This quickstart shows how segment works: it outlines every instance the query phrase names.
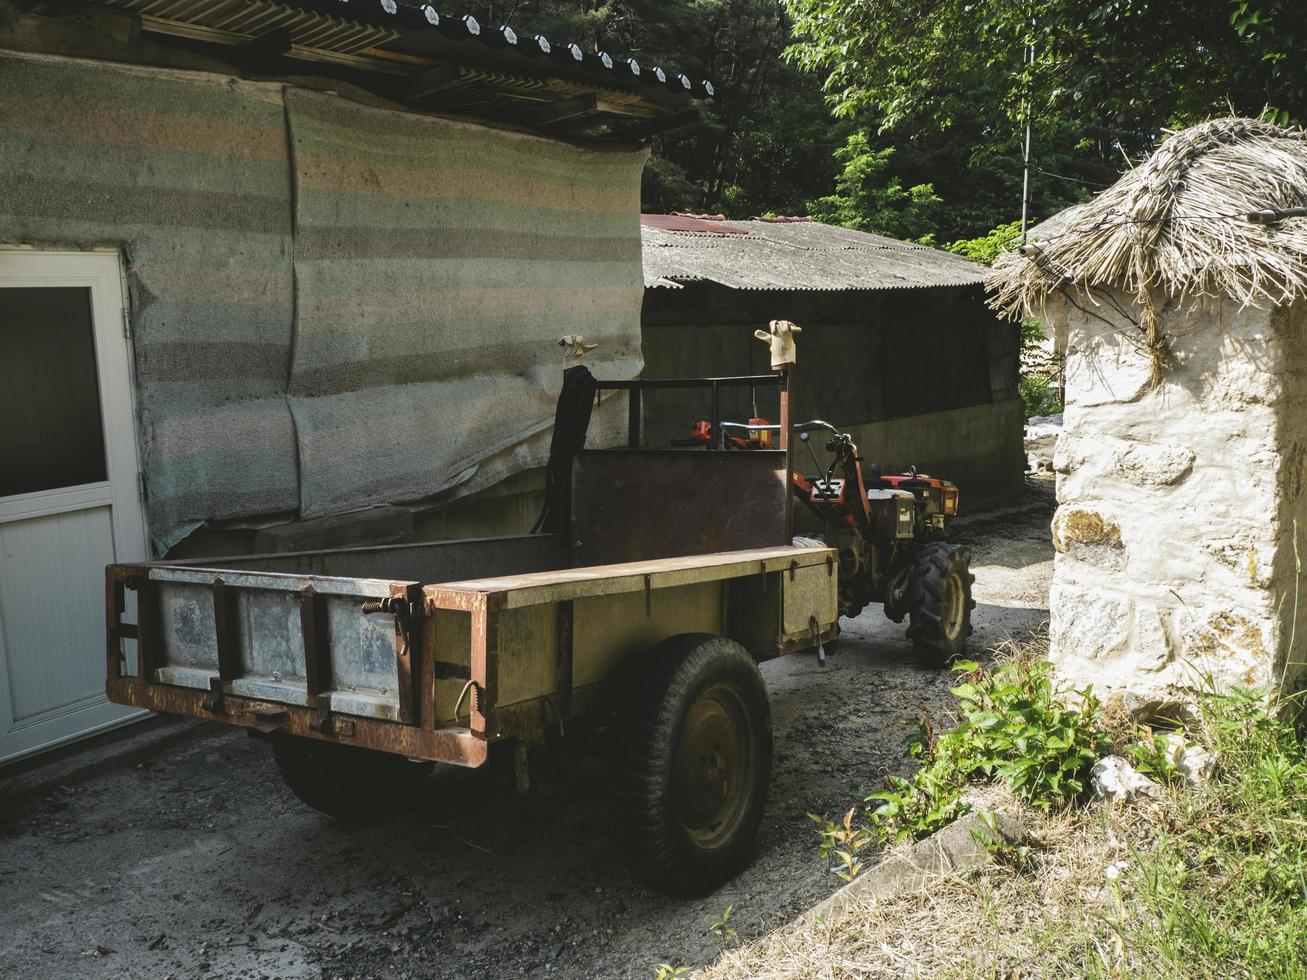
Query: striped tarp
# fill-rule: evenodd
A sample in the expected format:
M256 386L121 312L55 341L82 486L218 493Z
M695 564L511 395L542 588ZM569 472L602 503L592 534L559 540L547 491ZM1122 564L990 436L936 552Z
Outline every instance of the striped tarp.
M295 173L297 334L289 384L300 441L303 511L308 516L368 503L416 500L462 483L483 484L482 463L519 447L517 466L541 464L548 440L534 437L550 427L563 362L557 340L575 332L600 345L590 363L597 376L633 377L640 369L641 266L638 210L643 151L590 149L448 120L359 106L323 94L291 89L286 94Z
M129 274L140 415L152 534L166 548L202 519L295 510L299 503L295 435L285 396L293 321L290 190L281 88L192 73L169 73L51 58L0 56L0 117L6 121L0 144L0 241L61 248L107 245L123 249Z
M593 368L599 376L633 377L640 369L639 152L585 149L509 132L357 105L337 97L212 75L0 53L0 109L7 127L0 144L0 241L56 248L108 245L122 249L127 262L151 533L163 551L204 520L299 512L304 517L378 503L416 500L450 488L466 493L543 460L562 364L557 337L577 332L601 343Z

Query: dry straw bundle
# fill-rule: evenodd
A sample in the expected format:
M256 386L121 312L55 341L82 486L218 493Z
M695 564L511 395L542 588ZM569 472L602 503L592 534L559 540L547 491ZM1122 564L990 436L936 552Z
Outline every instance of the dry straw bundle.
M1307 217L1281 217L1264 224L1248 219L1250 213L1307 207L1307 133L1252 119L1226 118L1213 120L1168 136L1150 157L1088 203L1064 211L1036 231L1028 248L1001 256L988 280L992 306L1009 319L1038 314L1051 292L1078 292L1092 300L1094 288L1109 288L1135 297L1142 309L1136 325L1159 373L1167 355L1157 326L1159 302L1206 296L1230 297L1244 305L1280 305L1307 294Z

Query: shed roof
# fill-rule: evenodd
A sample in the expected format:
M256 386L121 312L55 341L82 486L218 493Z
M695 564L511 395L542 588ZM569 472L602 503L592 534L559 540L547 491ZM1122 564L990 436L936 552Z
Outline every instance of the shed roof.
M973 285L983 282L986 267L935 248L804 219L721 220L717 216L641 215L645 288L679 288L692 282L710 282L739 290L854 291Z
M492 25L416 0L88 0L138 16L143 31L193 44L199 41L230 60L269 75L280 62L311 62L322 72L352 72L388 98L420 108L452 109L557 132L597 123L610 124L612 135L642 137L690 116L690 99L714 95L711 82L602 51L588 51L566 39L519 35L508 27Z

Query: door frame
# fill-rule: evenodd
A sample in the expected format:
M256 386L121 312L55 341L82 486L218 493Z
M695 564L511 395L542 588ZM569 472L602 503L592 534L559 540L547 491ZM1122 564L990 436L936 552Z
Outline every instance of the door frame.
M90 291L93 332L106 459L106 482L16 495L0 499L0 524L109 504L115 561L145 560L151 554L142 489L134 359L129 324L128 294L121 252L116 249L66 250L0 245L0 287L87 287ZM64 710L38 715L27 745L20 735L15 743L0 750L0 764L136 720L148 712L126 710L102 697L78 701ZM14 725L7 670L0 670L0 738L8 738L28 725ZM84 729L46 741L34 730L71 714L85 714ZM96 635L97 662L103 663L100 635ZM0 632L0 658L8 662L3 637Z

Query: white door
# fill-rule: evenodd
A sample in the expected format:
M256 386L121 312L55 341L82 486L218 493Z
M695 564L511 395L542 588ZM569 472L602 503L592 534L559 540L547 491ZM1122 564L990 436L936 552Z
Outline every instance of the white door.
M44 252L0 248L0 763L119 723L140 713L109 703L104 694L106 653L103 567L110 562L143 560L148 550L139 490L131 372L119 256L109 252Z

